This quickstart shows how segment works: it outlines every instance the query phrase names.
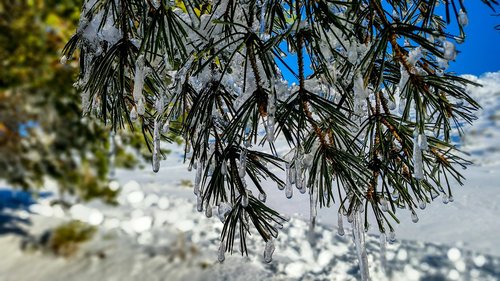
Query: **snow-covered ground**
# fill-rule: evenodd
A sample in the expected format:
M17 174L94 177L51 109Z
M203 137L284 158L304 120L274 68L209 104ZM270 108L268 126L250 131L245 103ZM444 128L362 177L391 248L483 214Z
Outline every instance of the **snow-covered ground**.
M74 206L66 215L60 208L48 206L52 196L48 191L35 200L24 193L0 188L0 247L2 254L0 261L0 280L11 281L36 280L299 280L357 280L359 272L355 248L350 234L343 237L336 235L336 209L324 209L319 212L320 222L315 232L316 240L312 245L307 239L309 203L308 196L297 194L289 201L281 191L269 186L268 203L281 212L292 216L291 222L286 223L275 242L276 248L273 260L270 264L263 263L264 244L256 234L248 239L249 257L241 257L240 253L227 254L224 263L217 263L217 252L222 224L217 218L208 218L196 211L192 189L180 185L182 180L189 180L194 177L180 159L180 151L173 145L173 152L162 164L160 172L156 175L148 169L141 171L118 171L117 176L121 190L118 207L106 206L98 202ZM410 214L401 216L402 222L396 228L398 242L387 245L385 273L382 269L378 239L375 233L368 235L368 255L372 280L500 280L500 141L500 72L486 74L479 78L469 77L483 83L484 87L470 90L483 106L479 119L462 140L462 147L476 163L463 172L467 180L465 185L454 189L454 202L444 205L439 198L418 214L420 219L416 224L411 222ZM48 229L67 219L71 217L99 225L99 231L93 240L85 244L76 256L69 259L57 258L38 251L21 250L24 242L40 236Z

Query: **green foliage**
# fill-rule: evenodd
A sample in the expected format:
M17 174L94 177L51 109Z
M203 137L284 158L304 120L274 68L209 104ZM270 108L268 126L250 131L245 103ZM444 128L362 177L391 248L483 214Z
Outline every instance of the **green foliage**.
M180 182L180 186L190 188L194 187L193 186L193 182L191 180L183 179Z
M465 40L466 8L460 0L437 1L333 1L329 0L279 1L273 0L181 1L99 0L86 2L80 26L65 48L65 54L70 58L78 48L81 53L78 86L88 99L84 110L116 128L140 126L154 159L158 152L160 138L171 142L172 134L184 138L189 166L198 169L194 187L200 211L215 205L232 207L225 215L221 249L232 252L234 239L239 234L241 252L246 253L246 239L252 224L266 242L276 236L283 217L265 205L266 191L262 181L271 181L290 198L293 184L302 192L308 191L311 199L311 217L314 222L316 205L329 207L334 201L340 204L339 212L351 219L362 211L374 213L380 232L392 231L391 222L398 221L396 212L400 207L413 213L418 206L432 201L437 196L452 196L452 179L461 184L464 179L458 168L470 164L453 143L451 136L461 123L472 122L479 105L464 90L471 82L445 70L456 57L455 45ZM281 73L280 64L289 70L299 84L289 88ZM290 150L286 156L276 154L275 140L288 143ZM273 170L285 168L287 181L276 176ZM449 34L448 24L458 25L459 34ZM306 75L305 59L311 60L311 75ZM260 200L247 190L248 184L258 191ZM484 0L493 8L498 2ZM159 133L163 125L169 133ZM288 56L296 61L284 60Z
M72 194L84 200L100 198L107 202L112 203L117 192L108 189L108 177L111 171L109 129L97 121L81 117L81 97L72 85L77 73L77 64L63 65L59 63L63 45L78 22L81 1L24 1L3 1L0 5L0 60L2 64L0 70L0 155L0 178L4 178L12 185L26 189L33 189L43 185L45 178L50 178L57 182L61 195ZM126 142L115 146L115 156L120 166L132 167L138 162L133 154L125 150ZM122 139L135 141L135 147L141 146L141 133L133 132L122 135Z
M78 252L80 245L92 239L96 231L95 227L79 221L74 220L60 225L51 231L47 246L54 254L68 258L74 255Z

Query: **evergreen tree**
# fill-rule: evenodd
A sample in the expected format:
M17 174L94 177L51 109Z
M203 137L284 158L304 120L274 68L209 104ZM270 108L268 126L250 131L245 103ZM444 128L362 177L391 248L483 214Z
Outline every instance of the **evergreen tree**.
M239 251L246 253L246 237L254 228L266 243L265 261L270 261L274 248L272 240L285 218L265 204L267 191L262 181L271 181L290 198L296 186L298 193L309 193L311 205L311 228L315 224L316 208L338 202L339 234L343 235L342 222L344 215L353 226L358 247L363 278L368 278L363 234L369 225L367 214L372 213L382 236L394 240L393 222L397 222L397 210L410 212L414 221L419 220L415 212L440 195L445 203L453 200L452 181L462 184L460 169L469 163L452 142L452 133L460 132L462 122L472 122L479 106L464 90L471 82L447 71L448 64L457 57L456 45L465 41L464 27L468 22L466 8L461 0L391 1L347 1L317 0L313 1L241 0L90 0L84 4L78 30L65 47L63 61L71 58L76 49L80 50L80 73L78 85L84 96L84 112L95 115L116 130L139 124L153 153L152 166L156 173L159 169L161 139L168 141L167 131L183 138L189 167L196 169L194 192L197 197L197 209L211 216L214 205L223 223L219 260L224 261L224 252L233 250L235 237L239 236ZM281 155L276 151L276 144L288 146L289 151ZM498 3L494 0L482 0L493 9ZM273 172L279 168L287 175L283 179ZM458 34L450 34L450 26L456 29ZM286 81L285 71L291 73Z

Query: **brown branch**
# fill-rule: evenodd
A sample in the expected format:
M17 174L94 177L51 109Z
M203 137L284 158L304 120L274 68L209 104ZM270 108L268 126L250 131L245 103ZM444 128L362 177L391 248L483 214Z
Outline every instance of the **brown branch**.
M301 29L297 33L297 60L298 64L299 86L299 95L303 95L306 92L305 87L304 61L304 55L302 49L304 45L304 39ZM322 146L324 147L328 147L328 144L326 140L325 135L320 128L313 119L311 111L310 111L308 102L306 100L302 100L302 106L305 113L310 124L312 125L313 129L318 137ZM300 22L301 19L300 4L298 0L296 3L296 11L297 17Z
M389 41L395 53L395 57L403 66L410 75L411 78L413 76L410 74L416 73L415 68L408 62L408 58L406 54L402 50L401 46L397 42L396 34L390 23L385 16L383 11L380 6L378 1L371 1L372 6L376 12L386 28L388 28L389 34Z
M256 87L258 89L253 93L258 96L256 98L258 105L258 109L261 116L264 117L268 115L267 111L268 99L267 95L264 92L261 85L261 77L259 71L255 54L254 40L250 40L254 36L250 36L246 42L247 51L247 55L249 59L253 74L254 74ZM250 13L248 23L249 27L253 26L254 18L254 7L253 3L250 7Z

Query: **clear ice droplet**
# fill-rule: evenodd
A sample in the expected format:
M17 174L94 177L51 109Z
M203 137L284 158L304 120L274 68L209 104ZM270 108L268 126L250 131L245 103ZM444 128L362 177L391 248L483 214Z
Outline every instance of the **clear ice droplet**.
M275 246L274 243L272 239L271 239L266 242L266 243L264 251L264 262L269 263L272 261L272 256L275 250Z

